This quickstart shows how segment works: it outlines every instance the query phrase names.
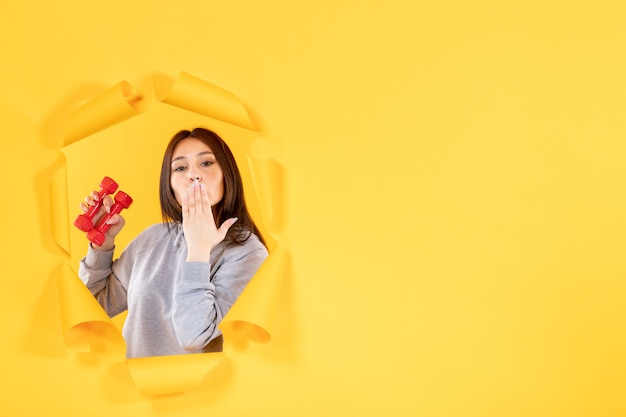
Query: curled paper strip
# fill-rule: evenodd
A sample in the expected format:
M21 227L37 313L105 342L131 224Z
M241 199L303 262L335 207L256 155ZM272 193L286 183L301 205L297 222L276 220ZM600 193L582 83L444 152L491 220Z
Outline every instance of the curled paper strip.
M67 168L64 164L54 175L49 185L50 204L51 232L54 240L66 253L70 254L69 219L69 211L67 195L68 194L67 185Z
M61 310L61 315L63 334L66 345L79 352L88 352L93 350L93 344L103 343L102 338L110 338L116 344L125 349L125 344L121 335L111 320L72 269L66 263L61 269L58 276L58 286Z
M283 177L281 174L280 166L274 158L274 153L270 146L266 143L260 137L250 146L248 157L248 161L250 168L253 182L258 198L263 219L269 230L270 235L279 241L279 234L285 214L280 211L283 205L282 199Z
M270 341L274 322L277 314L279 297L285 275L288 254L281 246L277 246L272 252L224 318L219 327L222 331L225 338L237 341L251 341L259 343L266 343Z
M176 80L171 80L163 78L155 79L154 86L156 98L160 101L237 126L252 130L254 130L244 105L233 93L182 71Z
M140 104L142 97L135 93L131 85L127 81L122 81L86 103L80 107L71 115L66 127L64 138L64 147L108 127L112 126L140 113L141 109Z
M265 343L271 340L273 317L276 313L278 295L282 286L288 255L280 245L270 251L270 255L221 323L227 345L228 339ZM116 354L125 355L125 344L119 330L69 266L64 264L58 280L64 338L67 346L78 351L102 351L103 346L113 344ZM131 376L139 391L145 395L157 395L185 391L201 383L205 375L211 371L225 355L221 353L205 353L192 355L166 356L126 360ZM161 81L155 83L156 95L160 101L247 129L252 129L252 124L242 102L232 93L185 73L181 73L177 79L169 83ZM140 112L141 97L133 95L131 86L123 81L78 109L67 123L64 146L125 120ZM274 158L259 155L257 150L248 155L252 169L253 181L264 218L271 222L270 235L277 232L277 218L280 212L277 204L280 184ZM51 181L51 211L55 241L69 253L68 177L64 166Z

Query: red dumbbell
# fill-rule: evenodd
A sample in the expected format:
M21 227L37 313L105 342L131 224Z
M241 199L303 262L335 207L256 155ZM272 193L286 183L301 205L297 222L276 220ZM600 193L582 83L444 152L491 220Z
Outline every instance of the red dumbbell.
M129 195L122 191L119 191L115 196L114 200L115 202L112 206L109 213L100 220L97 225L88 232L87 235L88 240L97 245L100 246L105 242L105 234L109 229L112 226L106 222L115 214L119 214L124 209L130 207L133 200Z
M93 218L98 212L106 195L115 193L119 185L112 179L108 177L104 177L100 184L100 190L98 194L98 200L96 200L94 206L90 206L87 212L78 216L74 222L74 225L82 231L87 232L93 228Z

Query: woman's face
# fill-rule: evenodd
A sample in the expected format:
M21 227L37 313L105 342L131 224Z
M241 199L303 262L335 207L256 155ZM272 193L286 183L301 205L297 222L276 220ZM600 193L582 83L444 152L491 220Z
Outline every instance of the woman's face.
M197 139L189 137L178 143L174 149L171 164L171 170L170 183L176 199L182 206L183 198L193 181L197 178L199 182L204 184L209 198L210 204L213 206L221 201L224 195L223 174L221 167L217 163L215 156L209 146Z

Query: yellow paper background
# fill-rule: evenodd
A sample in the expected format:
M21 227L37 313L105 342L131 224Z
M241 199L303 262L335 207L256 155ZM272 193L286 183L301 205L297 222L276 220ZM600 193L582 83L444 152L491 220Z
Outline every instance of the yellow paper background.
M25 2L0 2L2 68L0 108L4 149L2 290L0 296L3 338L0 415L187 416L397 415L402 416L621 416L626 413L625 320L625 234L623 186L625 178L625 8L620 2L523 2L469 1L364 3L351 0L300 4L283 0L228 2L109 1L105 4ZM68 348L64 340L57 284L67 256L52 237L50 181L66 161L59 150L66 119L81 104L125 79L142 94L150 91L155 72L174 77L183 70L238 95L284 174L284 207L275 238L289 253L280 308L270 342L233 350L198 386L181 394L148 398L137 391L126 365L119 363L115 342L89 354ZM136 164L154 172L168 135L160 117L167 105L151 103L149 110L93 137L94 145L120 155L104 159L80 152L83 140L70 145L74 153L91 162L89 172L81 172L68 156L68 176L79 180L67 189L71 200L120 167ZM127 217L139 227L156 198L157 183L137 184L131 178L120 183L136 200ZM148 144L142 153L134 152L132 137ZM67 241L74 258L76 238L72 229ZM244 157L239 166L255 170Z

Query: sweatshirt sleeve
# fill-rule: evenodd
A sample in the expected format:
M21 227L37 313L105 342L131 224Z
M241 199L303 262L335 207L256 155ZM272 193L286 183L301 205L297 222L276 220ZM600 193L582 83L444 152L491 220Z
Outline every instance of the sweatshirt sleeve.
M235 254L219 266L211 278L211 264L204 262L185 262L182 267L181 281L177 283L174 293L174 306L172 318L177 338L182 347L188 350L198 350L203 348L212 340L221 334L217 327L268 255L267 250L260 243L254 249L243 254Z
M80 261L78 275L86 286L111 318L127 309L127 289L113 271L113 256L114 250L108 251L95 251L90 244L86 256Z

